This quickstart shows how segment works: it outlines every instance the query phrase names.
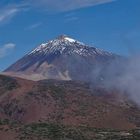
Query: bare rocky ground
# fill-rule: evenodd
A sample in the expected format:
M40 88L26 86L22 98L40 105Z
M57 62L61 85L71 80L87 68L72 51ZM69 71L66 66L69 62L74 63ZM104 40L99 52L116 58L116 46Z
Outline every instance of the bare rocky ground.
M131 101L128 97L123 95L117 91L113 90L108 90L101 87L94 87L94 85L90 86L88 83L72 81L47 80L35 82L18 78L9 77L9 76L0 75L0 140L139 140L140 136L140 110L138 106Z

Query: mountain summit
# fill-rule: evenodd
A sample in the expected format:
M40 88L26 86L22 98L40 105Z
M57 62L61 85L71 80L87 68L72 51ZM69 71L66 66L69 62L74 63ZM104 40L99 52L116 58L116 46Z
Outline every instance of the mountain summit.
M100 65L103 67L105 66L117 56L113 54L87 45L83 43L71 38L66 35L61 35L57 37L57 38L47 42L48 43L43 43L24 56L23 58L19 60L14 64L4 71L7 73L18 76L34 80L49 79L70 80L80 80L89 81L89 79L94 72L93 71L97 68L95 67Z
M83 43L69 37L65 35L61 35L59 36L55 39L48 42L49 43L44 43L39 46L29 53L29 55L37 54L42 53L40 54L54 53L58 53L63 54L61 53L70 54L76 54L86 56L95 54L102 55L111 55L113 54L103 51L102 51L96 48L93 48L93 47L89 49L89 46L88 46Z

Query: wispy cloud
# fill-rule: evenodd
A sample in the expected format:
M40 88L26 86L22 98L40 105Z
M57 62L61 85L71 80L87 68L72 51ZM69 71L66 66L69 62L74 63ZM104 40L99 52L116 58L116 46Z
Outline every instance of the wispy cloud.
M80 8L89 7L97 5L112 2L117 0L60 0L41 0L27 0L29 1L15 2L10 2L6 5L0 6L0 24L4 23L11 20L14 17L20 12L25 9L30 7L31 8L35 6L36 7L42 7L39 9L47 10L45 11L58 12L63 12L75 10ZM72 17L68 19L71 20L75 20L78 18L76 17ZM30 28L37 28L35 27L40 25L35 25Z
M66 22L76 21L80 18L73 12L71 13L69 13L64 16Z
M31 4L33 5L40 6L44 7L44 9L48 10L61 12L74 10L77 9L87 7L93 6L101 4L103 4L115 1L117 0L60 0L62 1L58 0L38 0L40 1L36 0L30 0Z
M2 24L8 21L9 21L14 17L25 8L22 8L25 6L22 4L8 4L8 5L1 7L0 8L0 24Z
M76 21L80 18L76 17L70 17L65 20L67 21Z
M27 30L31 30L39 27L44 23L38 22L40 23L35 23L31 25L26 28Z
M7 20L11 19L18 11L17 9L3 9L5 10L1 10L0 13L0 23L2 23L6 21Z
M8 44L4 44L1 48L0 46L0 58L2 58L8 55L15 49L16 45L13 43L6 43Z

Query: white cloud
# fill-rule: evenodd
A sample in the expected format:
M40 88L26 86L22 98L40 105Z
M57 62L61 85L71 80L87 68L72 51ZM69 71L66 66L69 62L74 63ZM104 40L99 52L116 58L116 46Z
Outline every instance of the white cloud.
M64 12L65 11L69 11L81 8L93 6L97 5L111 2L115 1L117 0L60 0L62 1L58 0L38 0L40 1L36 0L30 0L31 4L31 5L42 6L47 10L54 11Z
M0 46L0 58L2 58L8 55L15 49L16 45L13 43L6 43L8 44L4 44L1 48Z

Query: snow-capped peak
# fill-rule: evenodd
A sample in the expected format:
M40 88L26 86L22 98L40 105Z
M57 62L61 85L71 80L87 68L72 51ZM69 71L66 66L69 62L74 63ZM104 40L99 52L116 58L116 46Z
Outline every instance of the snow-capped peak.
M34 55L37 53L42 54L58 53L58 52L62 54L62 53L69 54L76 54L84 56L99 55L113 55L109 53L98 49L93 47L90 47L86 45L85 44L80 42L65 35L61 35L59 36L55 39L48 42L49 43L44 43L39 46L28 54L29 55L35 54Z
M73 39L68 37L65 37L64 39L70 42L75 42L77 41Z

